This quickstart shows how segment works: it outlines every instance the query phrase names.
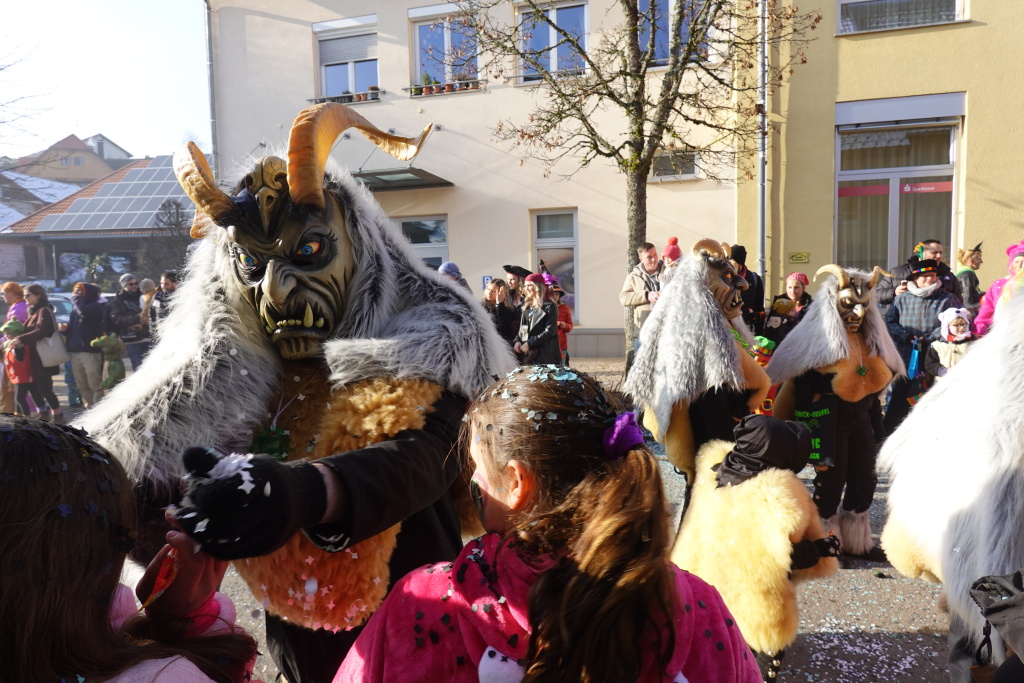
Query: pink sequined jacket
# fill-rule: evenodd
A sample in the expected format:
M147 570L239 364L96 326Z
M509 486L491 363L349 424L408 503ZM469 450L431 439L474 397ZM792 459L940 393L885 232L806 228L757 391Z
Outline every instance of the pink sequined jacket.
M335 682L376 681L432 681L510 683L521 681L524 671L520 662L526 657L529 638L527 604L531 584L551 563L524 560L508 541L493 533L468 543L455 562L430 565L410 573L399 581L363 630L335 678ZM755 660L717 591L697 577L673 566L680 603L684 607L676 617L676 644L668 670L672 682L697 681L704 683L759 683L761 679ZM639 682L662 681L653 650L644 660Z

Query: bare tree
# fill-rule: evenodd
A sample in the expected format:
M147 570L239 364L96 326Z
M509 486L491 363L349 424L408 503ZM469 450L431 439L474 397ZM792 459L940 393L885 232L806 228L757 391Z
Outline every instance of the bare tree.
M14 82L18 67L27 58L16 49L11 49L0 56L0 142L14 135L34 135L24 125L48 108L38 105L39 92L24 91L24 87Z
M148 236L142 240L142 246L138 255L138 270L144 273L143 277L157 278L162 272L181 268L194 241L190 236L193 213L178 199L167 199L160 206L155 216L156 229Z
M750 175L750 159L762 134L758 119L759 57L763 38L768 50L768 83L780 86L795 63L806 61L803 50L822 16L817 12L803 12L784 0L615 0L603 18L590 20L607 28L586 33L583 22L563 4L531 0L455 0L459 10L454 20L473 32L478 50L443 55L453 70L478 59L480 71L499 79L533 82L543 89L531 114L523 121L503 120L495 125L494 135L567 178L597 160L611 160L625 177L628 270L637 264L636 246L646 241L647 178L658 154L694 155L704 177L723 180ZM631 315L625 315L627 359L631 361L636 330ZM760 10L767 19L759 26Z

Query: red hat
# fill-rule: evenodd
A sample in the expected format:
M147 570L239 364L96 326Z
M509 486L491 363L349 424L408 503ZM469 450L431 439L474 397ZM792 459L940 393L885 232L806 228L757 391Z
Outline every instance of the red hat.
M807 275L801 272L793 272L787 276L786 280L796 280L802 283L805 287L809 285L809 279Z
M525 277L525 282L528 282L540 285L545 285L545 283L543 275L538 273L532 273Z
M663 250L661 256L670 258L674 261L678 260L681 256L681 250L678 246L678 238L673 236L668 239L668 244Z

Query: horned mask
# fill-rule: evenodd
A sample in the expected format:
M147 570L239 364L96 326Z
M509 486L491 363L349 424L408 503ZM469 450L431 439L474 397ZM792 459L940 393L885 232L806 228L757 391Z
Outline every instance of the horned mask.
M845 327L850 332L858 332L866 314L871 297L871 291L877 283L881 275L891 276L879 267L875 266L869 279L859 275L851 275L839 265L830 264L820 268L815 275L815 281L822 273L836 275L838 286L836 300L839 313Z
M707 261L709 276L709 287L713 296L727 319L731 320L742 314L742 292L749 288L749 284L739 275L730 259L730 245L710 239L703 239L694 244L691 251L694 259Z
M311 106L300 113L291 128L287 161L277 157L260 158L231 196L218 188L204 154L191 141L173 156L176 177L197 208L191 236L200 238L213 224L225 230L236 282L246 300L258 311L266 333L284 359L313 358L321 353L321 345L341 323L355 263L346 220L346 209L326 187L324 171L333 144L346 129L355 127L385 152L404 162L415 157L431 129L430 124L417 138L404 138L384 133L348 107L334 103Z

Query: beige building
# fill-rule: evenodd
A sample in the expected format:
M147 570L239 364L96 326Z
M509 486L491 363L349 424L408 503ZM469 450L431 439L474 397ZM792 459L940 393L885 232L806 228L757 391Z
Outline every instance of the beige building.
M523 73L507 78L448 69L427 55L459 47L458 28L444 21L455 7L408 0L371 4L349 0L274 2L267 0L211 0L217 166L220 178L235 181L248 154L261 156L284 144L294 115L312 101L333 98L350 104L378 127L411 136L433 122L437 128L410 167L378 152L355 131L338 142L332 157L371 186L387 214L397 221L429 264L456 261L475 293L480 294L486 277L503 277L502 264L517 264L537 271L540 259L560 278L573 306L576 328L570 336L571 356L622 355L624 314L617 297L626 273L625 182L613 166L596 163L566 181L492 141L492 129L502 119L524 120L541 91ZM674 234L684 247L707 235L734 243L736 232L736 185L703 180L690 169L663 163L648 189L648 239L661 249ZM591 36L609 19L610 0L573 0L553 5L560 23L584 26ZM423 85L436 81L438 93L425 94Z
M980 273L983 288L1006 273L1005 247L1024 237L1020 192L1024 175L1021 163L1024 141L1018 122L1024 106L1024 61L1020 57L1015 30L1024 20L1024 2L999 0L821 0L824 18L817 38L807 50L808 61L774 97L769 110L780 133L772 135L768 187L768 292L779 293L786 273L799 270L811 273L827 262L869 268L874 265L893 266L906 260L916 242L932 237L946 243L946 257L956 271L955 248L984 243L986 263ZM738 239L751 245L757 241L757 188L753 182L738 187Z
M23 157L10 169L20 173L40 178L75 184L83 186L110 174L115 169L88 144L74 135L70 135L40 152Z

